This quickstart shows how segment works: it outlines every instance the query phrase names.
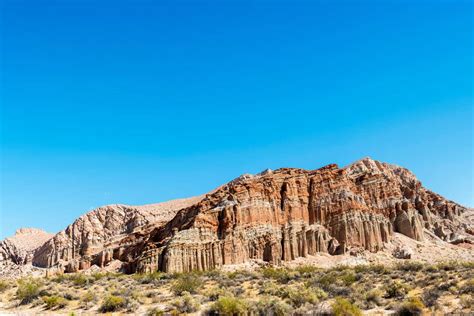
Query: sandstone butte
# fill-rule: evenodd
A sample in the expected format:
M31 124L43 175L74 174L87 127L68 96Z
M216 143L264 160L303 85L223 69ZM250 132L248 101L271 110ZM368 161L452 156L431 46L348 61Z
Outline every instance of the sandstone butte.
M273 171L268 170L256 175L244 175L202 196L143 206L112 205L99 208L84 215L53 237L42 241L40 245L16 259L22 263L31 262L34 266L46 268L50 271L71 272L88 269L92 266L105 267L113 263L119 263L119 268L128 273L153 271L180 272L211 269L230 264L240 264L255 260L276 264L322 253L335 256L356 250L375 252L386 250L396 232L420 242L429 235L446 244L474 245L473 211L424 188L419 180L407 169L366 158L341 169L335 163L316 170L284 168Z

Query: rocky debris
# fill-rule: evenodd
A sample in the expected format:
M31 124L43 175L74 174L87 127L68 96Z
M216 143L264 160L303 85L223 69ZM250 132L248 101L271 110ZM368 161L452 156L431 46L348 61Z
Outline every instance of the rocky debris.
M102 207L84 215L44 244L34 252L33 263L38 266L69 272L90 269L95 266L103 268L113 263L113 268L128 272L147 272L152 271L181 272L212 269L226 265L240 265L255 261L270 264L280 264L323 254L329 256L349 254L359 257L365 252L374 253L389 249L394 235L400 234L421 244L429 236L430 242L434 237L441 243L459 242L465 245L472 241L473 228L471 211L424 188L412 173L407 169L366 158L341 169L335 163L316 170L288 168L267 171L254 175L243 175L204 196L139 207L120 205ZM407 257L408 253L402 252L396 256Z

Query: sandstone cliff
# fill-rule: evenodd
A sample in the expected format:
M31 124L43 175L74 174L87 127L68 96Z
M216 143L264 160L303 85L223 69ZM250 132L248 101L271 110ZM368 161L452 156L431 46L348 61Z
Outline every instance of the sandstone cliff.
M172 219L178 210L199 201L201 197L174 200L162 203L141 206L111 205L98 208L80 217L72 224L49 240L36 250L33 260L33 264L40 267L51 267L56 266L67 271L74 271L87 268L92 264L97 264L102 266L113 259L113 251L121 240L133 233L145 232L149 224L159 225Z
M21 228L16 231L14 236L6 238L6 239L0 242L0 275L8 275L21 273L22 267L31 263L32 261L35 250L54 236L54 235L39 229L33 228Z
M69 271L76 271L93 265L104 266L115 259L123 262L123 269L128 272L161 270L175 272L210 269L228 264L237 264L256 259L276 264L320 253L335 255L358 249L375 252L385 249L396 231L414 240L422 241L428 233L445 242L454 243L473 243L472 217L466 222L467 209L424 188L412 173L406 169L367 158L344 168L333 165L310 171L300 169L284 168L273 171L269 170L257 175L244 175L204 196L185 200L170 207L132 207L120 205L103 207L83 216L36 251L33 261L35 265L43 267L56 267Z
M182 210L167 224L156 228L145 243L139 246L131 257L137 257L131 270L146 271L159 269L166 271L182 271L210 269L221 265L242 263L250 259L259 259L276 264L321 252L341 254L352 248L362 248L373 252L382 250L395 231L417 240L424 240L424 230L430 230L447 242L459 239L470 241L468 224L459 221L460 216L466 209L424 188L414 175L406 169L367 158L342 169L335 165L330 165L314 171L287 168L239 178L222 187L195 205Z

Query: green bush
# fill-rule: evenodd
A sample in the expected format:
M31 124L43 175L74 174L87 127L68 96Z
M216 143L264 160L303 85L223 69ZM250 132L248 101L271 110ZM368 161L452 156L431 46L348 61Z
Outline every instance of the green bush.
M89 284L93 282L93 279L86 276L86 275L79 273L78 273L71 276L71 279L74 285L82 287Z
M406 316L421 315L425 306L424 305L420 299L416 297L412 297L407 300L397 309L396 314L396 315L401 316Z
M353 271L350 270L346 270L342 272L339 277L342 282L345 286L348 286L356 282L357 280L357 278Z
M381 264L365 264L361 265L357 265L354 269L356 273L363 273L372 272L378 274L386 274L390 272L388 268L385 266Z
M67 280L69 280L69 277L67 275L63 274L60 274L56 275L53 279L52 277L52 281L58 283L62 283Z
M379 305L381 304L381 300L382 292L378 289L375 289L368 291L365 296L366 301L370 303L375 303L373 304Z
M158 271L150 273L135 274L133 277L133 279L138 280L136 281L142 284L147 284L152 283L156 281L162 280L162 279L166 278L166 274Z
M471 295L463 294L465 295L461 295L459 299L460 299L460 303L462 307L468 309L472 309L474 306L474 297Z
M4 280L0 280L0 293L4 292L5 291L9 288L10 285L8 281Z
M362 316L362 313L360 309L355 305L346 299L338 297L338 299L337 297L332 305L332 309L334 316Z
M302 306L308 303L313 305L318 303L319 299L327 297L327 294L323 290L319 289L316 290L311 288L306 288L298 286L294 286L296 287L291 287L287 288L287 296L288 300L293 306L297 308Z
M162 310L155 307L156 308L152 308L147 311L146 316L160 316L164 315L164 311L162 311Z
M197 301L197 300L192 297L189 292L182 292L182 297L178 298L172 302L172 305L181 313L192 313L198 311L200 307L200 305Z
M248 310L248 306L247 302L241 299L235 297L229 296L223 296L218 299L211 307L211 311L216 312L220 315L228 316L241 315L245 315Z
M18 286L16 294L16 297L20 300L20 304L27 304L31 302L35 299L39 297L40 292L42 285L41 281L37 279L31 278L23 278L19 280L18 281Z
M422 270L424 266L423 263L418 262L414 261L405 261L407 262L399 263L396 267L397 269L401 271L406 271L415 272L420 271Z
M445 262L441 262L436 265L439 270L450 271L456 270L459 266L459 265L457 262L453 261L449 261Z
M97 272L95 272L91 274L92 278L96 281L98 281L106 277L107 277L107 273Z
M283 316L291 314L293 307L287 304L287 303L276 297L267 297L263 296L259 300L255 305L255 311L260 315L264 315Z
M469 294L474 295L474 278L467 280L460 288L459 290L461 294Z
M314 283L320 286L325 290L327 290L332 286L336 284L337 280L336 274L333 272L322 275L314 280L313 279Z
M293 277L289 272L287 269L282 268L266 267L261 270L263 277L273 279L281 283L286 283L290 281Z
M99 311L104 312L113 312L121 309L125 307L126 303L126 301L123 297L112 295L110 295L106 297L102 303L102 304L99 309Z
M196 293L197 289L202 285L202 280L197 276L193 274L184 274L174 281L171 287L172 291L177 295L180 295L185 292L194 293L192 294Z
M68 302L67 301L64 297L56 296L57 295L53 295L51 296L43 296L42 299L46 306L46 309L55 309L62 308L66 307Z
M410 288L409 286L400 282L396 281L391 283L385 287L385 297L388 298L403 298L408 292Z
M86 307L90 306L88 305L96 301L96 299L97 299L95 294L93 291L89 290L80 298L82 304Z

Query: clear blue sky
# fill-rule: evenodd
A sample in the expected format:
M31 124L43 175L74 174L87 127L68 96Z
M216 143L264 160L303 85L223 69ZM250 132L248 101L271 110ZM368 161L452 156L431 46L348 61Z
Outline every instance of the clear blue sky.
M474 206L473 175L473 1L355 1L334 3L330 1L216 1L212 2L190 1L39 1L3 0L1 23L1 131L1 215L0 238L11 235L17 227L34 226L57 232L86 211L110 203L142 204L201 194L244 173L256 173L266 168L295 167L314 169L329 163L344 165L366 156L407 167L413 171L427 187L462 204Z

